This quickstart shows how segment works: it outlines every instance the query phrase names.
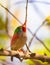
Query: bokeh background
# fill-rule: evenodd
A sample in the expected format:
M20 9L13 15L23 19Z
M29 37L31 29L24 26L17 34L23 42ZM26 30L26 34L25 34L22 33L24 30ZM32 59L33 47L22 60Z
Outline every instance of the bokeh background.
M50 0L29 0L28 6L28 10L27 15L28 13L27 20L27 28L29 28L32 32L33 34L39 26L40 26L47 16L50 16ZM19 26L20 25L21 25L17 20L16 21L14 17L13 19L13 16L8 13L5 9L0 6L0 50L2 48L11 50L10 49L10 46L11 38L13 35L15 28ZM0 0L0 2L1 4L9 9L23 24L25 20L25 16L26 12L25 13L26 0ZM40 38L45 44L48 48L49 50L50 48L50 21L49 24L44 24L39 30L36 35L36 37L37 35L39 39ZM21 65L38 65L36 63L31 61L32 60L27 60L22 62L22 63L17 59L15 57L13 62L11 62L10 57L0 57L1 58L0 63L0 65L4 65L2 64L8 65L12 65L10 64L14 65L18 65L16 64ZM32 39L32 42L30 48L31 51L39 54L43 54L46 53L49 57L50 55L50 54L41 43L37 40L36 39L35 37L33 41ZM29 45L29 41L30 41L32 37L31 33L27 30L27 38L28 38L27 42ZM46 63L48 62L37 61L42 65L50 65L50 64ZM26 47L23 48L26 49ZM47 20L46 22L48 23ZM8 46L9 48L7 48Z

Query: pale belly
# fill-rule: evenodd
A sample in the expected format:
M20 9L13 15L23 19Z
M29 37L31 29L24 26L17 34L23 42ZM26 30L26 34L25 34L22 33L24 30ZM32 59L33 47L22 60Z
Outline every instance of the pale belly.
M19 39L14 41L14 43L11 47L12 50L18 50L22 48L25 44L27 40L27 37L20 37Z

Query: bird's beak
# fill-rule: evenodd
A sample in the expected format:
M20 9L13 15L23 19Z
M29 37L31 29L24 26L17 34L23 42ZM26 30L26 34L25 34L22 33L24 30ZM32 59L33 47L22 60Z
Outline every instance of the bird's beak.
M26 19L24 23L24 24L21 26L26 27Z

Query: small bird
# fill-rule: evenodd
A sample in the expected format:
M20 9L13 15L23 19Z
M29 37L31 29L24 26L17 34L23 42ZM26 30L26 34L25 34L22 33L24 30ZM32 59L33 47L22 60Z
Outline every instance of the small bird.
M11 50L15 50L16 51L22 48L25 44L27 40L26 29L25 22L23 25L16 28L13 36L11 42ZM13 56L11 56L11 61L13 61Z

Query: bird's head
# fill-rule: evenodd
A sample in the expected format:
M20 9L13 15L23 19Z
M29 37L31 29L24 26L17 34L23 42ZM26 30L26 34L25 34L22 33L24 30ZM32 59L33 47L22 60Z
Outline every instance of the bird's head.
M21 33L22 31L22 26L20 26L16 28L14 34L17 33Z
M17 33L26 32L26 24L27 20L25 20L25 23L23 25L16 28L14 34Z
M24 26L20 26L16 28L14 34L17 33L26 32L26 27Z

